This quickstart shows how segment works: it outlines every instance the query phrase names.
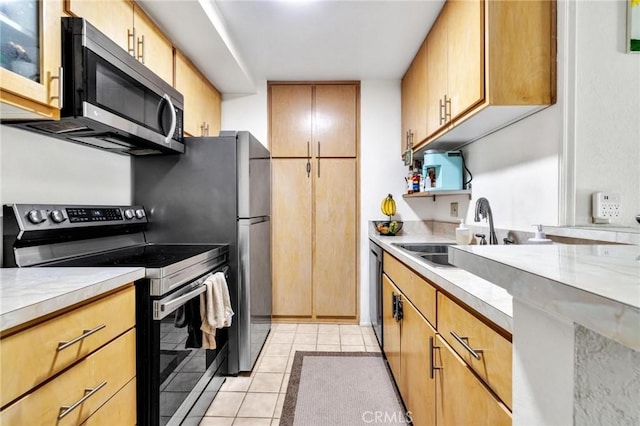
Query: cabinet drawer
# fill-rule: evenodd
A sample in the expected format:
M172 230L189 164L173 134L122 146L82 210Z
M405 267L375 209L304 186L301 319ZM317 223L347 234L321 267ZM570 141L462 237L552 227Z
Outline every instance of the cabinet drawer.
M130 381L85 422L82 426L111 426L115 425L124 426L132 426L136 424L136 382L135 378Z
M400 290L413 304L419 311L431 324L435 329L436 323L436 289L431 284L385 251L383 258L383 265L384 271L391 279Z
M0 387L2 391L0 398L0 407L5 405L37 385L76 362L135 325L135 293L133 285L125 289L14 334L0 339ZM60 342L68 342L84 334L88 336L62 349L58 349ZM87 331L98 329L90 335Z
M131 330L122 336L89 356L59 376L26 395L0 412L0 424L13 425L77 425L84 421L135 376L135 330ZM71 406L83 399L87 398L69 412L65 417L59 420L63 406Z
M486 383L502 400L508 407L512 408L512 346L511 342L443 294L438 292L438 331L463 360L478 373ZM475 350L477 358L472 354L471 350Z

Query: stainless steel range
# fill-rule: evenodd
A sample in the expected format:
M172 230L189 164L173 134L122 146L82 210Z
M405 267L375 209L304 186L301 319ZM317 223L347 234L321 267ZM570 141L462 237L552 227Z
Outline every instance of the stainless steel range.
M205 292L204 281L210 274L221 271L228 277L228 244L155 244L146 240L144 232L148 223L146 212L142 206L82 206L14 204L4 206L3 223L3 260L5 266L29 267L136 266L145 267L145 279L136 281L137 388L138 425L157 425L189 423L198 424L224 380L222 375L227 373L228 334L226 329L220 329L216 336L217 349L203 350L200 329L200 294Z

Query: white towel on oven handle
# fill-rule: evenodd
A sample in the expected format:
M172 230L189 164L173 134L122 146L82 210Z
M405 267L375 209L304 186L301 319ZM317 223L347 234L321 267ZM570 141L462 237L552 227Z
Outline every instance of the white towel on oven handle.
M206 291L201 295L200 302L200 309L202 322L201 329L203 332L203 347L206 349L216 349L215 339L216 329L230 326L234 313L231 306L227 282L223 272L218 272L209 276L205 281Z

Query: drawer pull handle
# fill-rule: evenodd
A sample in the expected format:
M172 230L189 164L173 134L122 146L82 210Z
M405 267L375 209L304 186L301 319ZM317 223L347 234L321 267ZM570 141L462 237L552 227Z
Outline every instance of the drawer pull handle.
M468 337L463 337L459 336L453 331L449 332L472 356L478 360L480 360L480 356L479 353L483 353L481 349L474 349L469 346L467 342L468 341Z
M434 349L440 349L440 347L434 345L434 339L433 337L429 337L430 352L430 379L434 379L435 374L435 370L440 370L444 368L441 366L435 366L434 363L435 362Z
M90 330L83 330L83 334L69 341L65 342L59 342L58 344L57 351L60 351L80 341L102 329L106 327L105 323L100 325Z
M107 384L107 381L103 381L103 382L93 388L85 388L85 395L80 399L73 404L69 406L60 406L60 413L57 420L61 420L75 409Z

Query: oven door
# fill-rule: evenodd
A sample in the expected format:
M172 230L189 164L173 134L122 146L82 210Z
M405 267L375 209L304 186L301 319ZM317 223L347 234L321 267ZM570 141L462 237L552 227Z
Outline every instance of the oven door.
M139 382L139 425L179 425L187 419L192 423L198 424L224 381L223 375L227 370L228 337L226 328L217 330L216 338L217 348L212 350L202 348L202 333L200 329L200 295L205 292L204 282L208 274L164 297L151 297L147 295L148 305L146 326L140 326L138 371L144 377L143 384ZM228 275L228 266L210 272L224 271Z

